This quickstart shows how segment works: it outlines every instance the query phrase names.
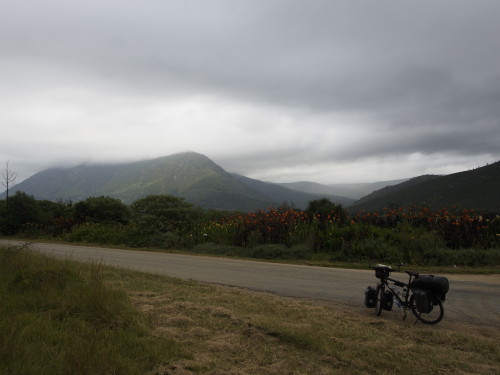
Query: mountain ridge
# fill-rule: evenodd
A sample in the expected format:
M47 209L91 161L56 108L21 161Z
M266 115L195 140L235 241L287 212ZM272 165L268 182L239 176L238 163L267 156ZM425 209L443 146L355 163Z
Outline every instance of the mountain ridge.
M10 190L14 192L20 190L32 195L40 199L77 201L92 196L108 195L128 203L145 196L153 194L168 194L182 197L191 202L206 208L223 209L231 209L234 201L242 201L238 209L248 210L272 203L265 196L249 189L237 181L228 173L204 155L191 152L186 152L149 160L128 163L83 165L69 168L53 168L40 172L16 185Z
M55 201L77 201L93 196L107 195L128 203L151 194L167 194L181 197L196 205L209 209L249 211L279 206L285 203L296 208L305 209L309 201L325 197L348 208L351 212L359 210L379 210L387 206L425 205L430 206L452 206L485 210L500 210L500 162L495 163L469 171L442 176L426 175L408 179L362 184L338 184L326 185L305 181L281 184L256 180L234 173L227 172L220 166L204 155L193 152L186 152L153 159L119 164L85 164L68 168L56 167L39 172L9 189L9 193L22 191L37 198ZM390 185L374 191L358 199L337 194L334 186L342 186L352 189L358 185L359 191L386 184Z
M10 189L10 193L22 191L37 198L55 201L79 201L91 196L110 196L128 203L148 195L157 194L167 194L181 197L194 204L209 209L235 210L248 211L276 207L286 202L300 203L300 209L307 205L306 198L318 199L318 196L279 187L281 192L269 195L271 190L251 183L251 179L241 176L237 178L204 155L193 152L185 152L148 160L116 164L84 164L68 168L56 167L39 172ZM340 203L349 204L355 200L342 197Z
M446 207L454 207L458 209L473 209L484 212L500 213L500 161L471 170L442 176L426 175L414 178L395 186L383 188L359 200L349 207L350 212L363 210L372 211L379 211L386 207L405 207L415 205L438 209Z

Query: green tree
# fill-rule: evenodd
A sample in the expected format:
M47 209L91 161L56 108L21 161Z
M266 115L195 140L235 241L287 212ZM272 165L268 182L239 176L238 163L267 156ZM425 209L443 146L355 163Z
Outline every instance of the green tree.
M319 222L324 224L330 219L340 224L346 224L348 216L347 213L341 204L337 204L333 202L327 198L320 198L322 199L314 200L310 201L306 210L307 213L312 216L317 218Z
M20 230L24 224L31 223L40 223L41 213L40 209L34 197L18 190L15 195L8 198L8 207L2 206L8 212L8 220L3 223L3 233L10 235L14 234Z
M188 231L194 227L198 219L201 215L201 210L184 200L185 199L167 195L151 195L134 202L131 206L132 218L138 229L144 233L154 234L183 231Z
M126 224L130 217L130 211L128 206L118 199L107 196L101 196L99 197L90 197L82 201L78 202L74 205L74 217L79 220L96 223L119 223Z

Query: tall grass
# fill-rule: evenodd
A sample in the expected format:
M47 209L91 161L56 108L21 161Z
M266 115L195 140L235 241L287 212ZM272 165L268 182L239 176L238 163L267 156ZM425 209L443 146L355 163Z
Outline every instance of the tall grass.
M152 335L149 322L134 309L124 291L106 287L98 264L86 266L49 258L32 252L25 248L11 247L0 247L0 347L0 374L141 374L161 362L169 362L182 356L180 346L168 337L159 338Z

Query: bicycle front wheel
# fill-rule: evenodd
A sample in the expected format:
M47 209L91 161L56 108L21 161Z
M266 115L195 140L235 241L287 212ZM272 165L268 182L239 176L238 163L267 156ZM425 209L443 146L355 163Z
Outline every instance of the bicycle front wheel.
M415 297L413 294L410 299L410 308L412 312L416 317L417 319L426 324L431 325L439 323L443 319L444 315L444 308L442 303L440 299L436 297L434 301L434 305L432 309L429 313L425 313L418 310L415 301Z
M375 312L376 316L380 316L383 306L385 292L385 288L384 285L378 285L376 291L376 299Z

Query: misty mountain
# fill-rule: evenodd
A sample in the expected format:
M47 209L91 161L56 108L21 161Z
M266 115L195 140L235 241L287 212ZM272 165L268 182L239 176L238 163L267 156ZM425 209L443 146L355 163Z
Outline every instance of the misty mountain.
M150 160L120 164L94 165L82 165L71 168L53 168L38 173L11 188L12 195L15 191L22 191L33 196L38 199L45 199L55 201L79 201L88 197L105 195L117 198L126 203L130 203L140 198L153 194L167 194L182 197L194 204L206 208L234 210L252 210L277 204L264 195L244 185L204 155L188 152Z
M150 160L119 164L83 165L70 168L52 168L38 173L11 188L10 195L20 190L39 199L58 201L78 201L93 196L110 196L129 203L151 194L167 194L185 198L189 202L207 209L216 209L250 211L278 206L285 202L292 203L298 208L305 208L310 200L319 198L320 196L291 190L270 183L266 183L229 173L204 155L188 152ZM345 205L352 203L353 199L331 196L332 200Z
M325 197L354 211L361 210L380 210L386 207L415 205L426 205L436 208L456 206L458 208L471 208L483 211L500 211L500 162L469 171L443 176L426 175L414 178L391 186L392 181L364 184L323 185L310 182L300 182L289 184L278 184L251 179L240 175L229 173L204 155L188 152L154 159L120 164L82 165L70 168L52 168L38 173L11 188L10 193L22 191L37 198L55 201L77 201L93 196L111 196L128 203L151 194L167 194L185 198L189 202L207 209L216 209L250 211L275 207L285 203L304 209L311 200ZM370 189L381 183L385 188L376 190L357 201L339 194L341 185L345 188L344 192L361 192L363 188ZM0 197L6 197L4 192Z
M408 179L401 179L397 180L383 181L378 182L366 183L331 184L326 185L308 181L304 181L288 183L279 183L279 185L290 189L315 194L333 196L347 197L355 199L359 199L369 194L374 191L384 187L399 184L407 180Z
M473 209L483 212L499 213L500 209L500 161L492 164L472 170L461 172L443 176L427 175L414 178L397 185L380 189L354 203L349 209L354 212L360 210L379 211L386 207L394 207L416 205L424 205L436 209L454 206L458 209Z
M348 206L354 203L355 199L347 197L335 195L328 193L316 193L300 191L299 189L293 189L284 187L289 184L279 184L252 179L238 174L234 174L232 175L245 185L265 195L274 201L285 203L301 209L305 209L310 201L323 198L327 198L334 202L343 206ZM316 184L323 187L325 185Z

